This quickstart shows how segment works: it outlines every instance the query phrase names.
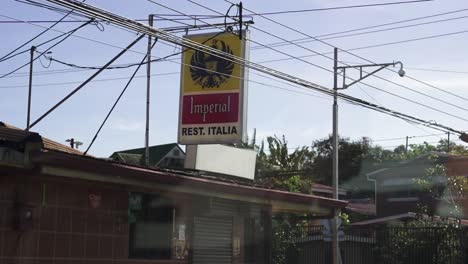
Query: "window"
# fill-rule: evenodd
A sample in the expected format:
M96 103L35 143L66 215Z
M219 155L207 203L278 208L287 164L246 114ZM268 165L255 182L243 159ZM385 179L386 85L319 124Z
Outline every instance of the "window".
M131 193L129 197L129 220L130 224L129 249L129 256L132 258L155 259L171 259L171 245L173 218L173 207L169 199L156 195L148 194Z

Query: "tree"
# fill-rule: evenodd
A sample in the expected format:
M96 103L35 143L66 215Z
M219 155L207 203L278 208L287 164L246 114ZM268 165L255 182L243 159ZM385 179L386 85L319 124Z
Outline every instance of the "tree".
M289 153L288 143L284 135L280 138L276 136L267 138L268 150L265 150L263 141L257 156L257 174L256 176L257 182L268 187L282 189L293 192L311 193L311 190L313 179L311 172L312 163L316 154L308 149L308 147L298 147L291 153Z
M360 198L367 197L373 197L374 188L372 183L368 181L364 173L366 171L372 171L376 163L379 163L392 157L392 151L383 150L381 147L373 147L370 140L364 137L356 141L352 141L348 138L340 137L339 144L339 157L338 161L339 169L339 184L341 188L344 188L351 192L351 196ZM313 165L314 174L317 175L319 181L324 184L332 185L332 162L333 158L332 143L332 136L325 139L314 141L312 146L312 150L317 153Z

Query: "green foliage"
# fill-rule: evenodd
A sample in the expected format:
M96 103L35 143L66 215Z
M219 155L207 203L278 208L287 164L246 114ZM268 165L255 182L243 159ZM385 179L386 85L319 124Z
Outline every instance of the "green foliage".
M461 263L461 259L463 255L463 234L464 230L455 222L444 221L436 222L429 220L418 220L410 222L404 226L402 225L385 228L377 231L378 237L381 237L381 241L385 241L385 243L381 243L377 250L379 257L380 255L379 263L388 264L403 264L412 263L416 260L424 261L429 264L448 263Z
M350 220L350 216L346 213L342 213L341 212L340 217L342 220L342 225L349 225L351 223Z
M290 154L287 142L285 136L279 137L275 136L267 138L268 150L265 151L263 141L257 156L257 173L256 178L257 182L268 187L281 189L293 192L310 193L313 182L312 175L303 172L311 171L311 167L315 154L306 147L297 148Z
M302 227L306 225L306 221L302 220L305 218L295 215L285 214L278 214L273 220L273 226L272 257L272 264L278 264L297 263L289 259L287 259L288 251L293 251L297 250L297 246L295 240L303 235L303 231Z
M432 199L444 202L444 212L440 211L435 212L435 208L431 208L424 204L419 205L418 219L407 223L398 225L383 231L387 234L379 234L386 237L386 241L385 245L381 245L378 250L381 257L380 263L404 264L409 263L416 258L424 257L427 263L459 263L463 255L463 237L464 231L460 224L459 220L462 215L459 206L454 198L458 195L463 195L468 185L466 177L462 176L448 176L444 165L439 161L437 156L428 156L429 162L434 162L434 165L429 167L424 176L415 180L423 192L429 194ZM447 178L446 182L440 181Z

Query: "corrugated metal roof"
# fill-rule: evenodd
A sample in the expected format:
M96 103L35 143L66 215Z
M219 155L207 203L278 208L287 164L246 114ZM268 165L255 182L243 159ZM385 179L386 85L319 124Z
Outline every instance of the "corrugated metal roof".
M182 149L180 149L179 145L175 143L169 143L171 144L166 144L154 146L149 146L149 155L150 159L149 164L152 166L157 166L160 161L173 149L177 146L181 152L184 153ZM124 163L135 164L139 163L139 159L136 163L135 161L136 155L140 155L140 158L145 156L145 148L136 148L134 149L124 150L115 152L109 157L114 159L120 154L127 154L127 155L120 155L119 159L120 157ZM134 155L133 155L128 156L129 153Z

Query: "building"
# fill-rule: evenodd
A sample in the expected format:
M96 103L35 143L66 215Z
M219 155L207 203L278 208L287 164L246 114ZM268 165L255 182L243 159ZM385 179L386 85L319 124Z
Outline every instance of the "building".
M173 144L168 144L153 146L149 147L149 166L153 167L168 168L183 168L184 166L185 154L178 144L172 143ZM119 162L128 164L137 165L144 165L145 148L135 148L137 149L132 149L114 152L110 157L112 159Z
M405 214L411 212L420 212L422 207L425 207L436 215L446 215L447 202L445 198L455 202L463 209L463 218L468 218L468 202L464 195L457 195L451 192L446 188L447 184L447 176L463 176L468 177L468 157L451 155L444 153L429 153L414 159L404 161L374 171L367 174L368 179L375 182L376 210L378 218ZM437 198L418 184L418 179L424 178L427 174L429 169L433 168L439 163L445 167L445 175L434 175L431 179L431 186L436 187L441 196Z
M215 264L232 263L271 263L271 215L277 212L290 212L309 213L318 218L332 217L335 208L345 208L346 202L327 198L263 188L259 186L193 173L136 166L84 155L79 151L46 139L37 134L1 125L0 133L0 263L192 263Z

